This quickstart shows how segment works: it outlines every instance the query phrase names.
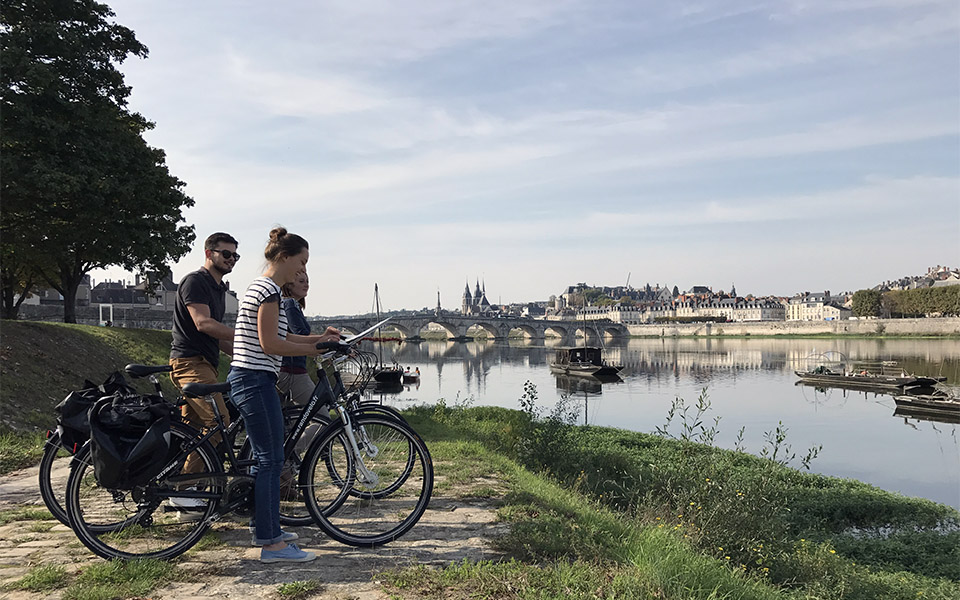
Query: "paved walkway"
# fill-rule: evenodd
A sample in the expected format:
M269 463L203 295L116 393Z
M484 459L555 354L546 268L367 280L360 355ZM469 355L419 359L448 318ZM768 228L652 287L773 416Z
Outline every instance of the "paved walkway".
M497 558L498 554L489 547L491 538L505 531L506 526L496 522L492 503L485 500L462 499L436 494L420 522L400 540L381 548L361 549L341 545L325 537L318 529L312 527L294 528L301 535L301 547L317 552L319 556L315 562L287 565L264 565L258 562L259 549L249 546L249 533L244 522L219 522L213 527L224 544L207 550L193 551L177 562L185 577L151 594L151 598L185 600L241 598L276 598L278 584L315 578L324 582L324 590L313 598L372 600L387 600L374 578L381 571L402 566L419 564L441 566L465 559L474 561ZM55 521L15 521L0 527L0 585L17 580L34 566L41 564L60 564L73 573L100 560L79 543L71 530ZM37 485L37 467L0 477L0 511L32 506L43 508ZM4 597L13 600L45 598L59 599L60 595L10 591ZM54 483L65 484L66 467L60 466ZM436 465L439 481L443 465ZM487 486L492 482L477 482Z

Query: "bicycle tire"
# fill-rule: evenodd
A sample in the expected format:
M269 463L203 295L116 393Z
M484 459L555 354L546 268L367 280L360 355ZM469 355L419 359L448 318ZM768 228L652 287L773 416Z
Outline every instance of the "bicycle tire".
M431 458L425 443L410 427L395 419L379 415L356 415L352 429L365 428L371 438L376 440L380 451L375 457L354 457L354 468L343 472L347 474L338 502L330 505L335 509L325 511L314 492L307 496L307 506L319 527L332 538L347 545L362 547L375 547L391 542L407 532L418 522L427 508L432 494L434 472ZM344 425L340 423L331 426L316 439L308 452L301 474L311 492L323 489L329 476L325 455L346 452L346 456L335 460L340 464L348 464L351 454ZM380 495L380 482L387 481L390 486L400 479L396 474L407 469L412 448L414 459L414 470L402 477L403 483L389 495ZM361 473L365 467L375 477L367 481ZM354 489L365 492L362 496L348 493Z
M393 407L381 404L379 402L365 401L358 404L354 412L380 414L391 417L400 421L407 425L410 425L403 416L401 412Z
M315 435L331 421L320 412L311 419L312 424L318 426L320 430L305 430L293 453L286 459L281 477L280 521L282 525L295 526L305 526L313 524L314 520L306 506L304 488L299 485L299 475L305 453ZM399 412L392 408L383 406L378 403L361 403L357 410L365 414L380 414L404 421ZM293 406L283 409L285 431L289 433L299 420L303 407ZM252 458L252 449L249 442L245 440L239 455L240 460L248 460ZM334 464L328 460L327 465L332 479L340 477Z
M53 465L58 459L72 456L72 452L61 444L59 431L55 431L45 442L43 453L39 467L39 487L42 500L49 511L62 524L70 526L65 507L66 485L54 486L52 480Z
M389 485L381 485L376 492L358 490L355 486L349 491L351 495L361 498L373 499L382 498L392 493L401 487L412 472L415 465L416 452L412 443L408 448L408 461L405 469L400 472L393 483ZM352 417L360 414L367 415L378 415L400 421L407 429L412 430L408 423L396 409L375 403L365 405L361 404L357 409L351 412ZM378 450L375 442L370 440L362 426L357 426L355 433L359 448L365 456L375 455ZM331 461L328 465L331 477L336 481L343 481L344 476L336 472L336 467Z
M197 491L210 494L204 507L196 512L196 520L181 522L178 513L172 514L161 505L165 500L183 492L182 484L178 486L166 481L154 480L131 491L111 490L100 487L96 482L90 458L90 443L86 444L75 456L67 486L66 507L70 524L81 543L97 555L108 560L171 559L185 552L199 540L209 527L224 491L226 478L220 457L209 442L205 441L193 450L199 456L204 470L191 475L190 485L198 487ZM171 426L171 458L167 465L176 465L173 474L179 474L188 455L181 447L186 443L194 442L201 436L195 429L175 421Z

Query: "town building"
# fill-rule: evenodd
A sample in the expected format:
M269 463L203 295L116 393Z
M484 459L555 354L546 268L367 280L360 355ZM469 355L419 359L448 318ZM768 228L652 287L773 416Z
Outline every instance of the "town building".
M115 281L107 280L96 283L87 274L78 288L76 306L81 307L124 309L141 309L169 313L171 320L177 295L178 284L172 280L172 276L168 274L152 286L148 279L137 277L133 283L121 280ZM43 288L34 291L24 302L25 305L63 304L63 296L51 288ZM238 311L239 302L236 293L230 289L227 281L227 292L225 296L225 316L235 316Z
M804 292L789 299L786 311L786 320L815 321L849 319L851 315L850 309L844 305L844 296L832 297L829 290L822 292Z

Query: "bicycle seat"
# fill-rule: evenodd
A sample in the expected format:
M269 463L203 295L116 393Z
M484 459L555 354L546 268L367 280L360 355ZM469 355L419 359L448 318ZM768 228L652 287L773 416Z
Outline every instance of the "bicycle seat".
M181 391L184 396L197 398L216 393L228 393L231 387L229 383L225 382L213 384L205 384L196 382L192 382L184 385Z
M124 367L124 371L133 378L142 378L153 374L172 371L172 367L169 365L159 365L155 366L138 364L129 364Z

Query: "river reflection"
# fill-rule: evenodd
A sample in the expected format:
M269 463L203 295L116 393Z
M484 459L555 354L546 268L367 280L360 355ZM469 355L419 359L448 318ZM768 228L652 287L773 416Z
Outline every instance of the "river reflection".
M560 341L535 342L520 340L459 343L441 341L384 345L385 360L395 358L401 365L421 368L420 384L389 397L397 404L432 403L442 397L450 404L461 402L517 408L526 380L537 385L540 404L548 411L562 395L573 397L583 409L580 422L650 432L663 423L673 398L682 397L691 405L705 387L715 416L721 416L716 444L732 448L739 429L745 427L744 439L748 450L757 454L764 445L764 432L773 430L780 421L789 429L787 442L799 457L811 446L824 445L820 457L813 462L812 470L823 474L856 478L889 490L927 498L960 507L960 445L957 438L958 425L896 414L893 396L837 389L797 386L794 371L812 368L810 355L838 352L853 361L895 360L906 371L917 375L946 376L950 384L960 384L960 340L766 339L683 339L639 339L607 344L606 359L625 366L621 382L601 384L552 374L547 367Z

